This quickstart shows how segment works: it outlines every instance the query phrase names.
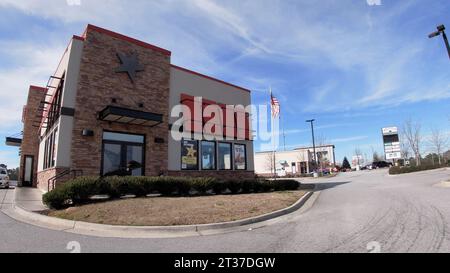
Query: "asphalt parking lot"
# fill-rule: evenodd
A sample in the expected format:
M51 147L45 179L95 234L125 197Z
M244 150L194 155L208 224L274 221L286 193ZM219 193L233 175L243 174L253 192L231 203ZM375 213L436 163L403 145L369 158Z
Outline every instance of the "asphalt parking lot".
M436 186L441 182L450 178L450 170L441 169L427 172L397 176L389 176L386 170L368 171L342 174L334 178L315 180L322 192L310 210L303 213L296 212L276 223L252 230L207 236L163 239L125 239L92 237L45 229L18 222L0 212L0 233L3 237L0 241L0 252L68 252L67 245L72 241L80 244L82 252L189 252L255 252L259 253L272 252L357 252L366 253L371 251L388 252L450 252L450 204L449 200L450 188ZM0 199L5 196L6 190L0 190Z

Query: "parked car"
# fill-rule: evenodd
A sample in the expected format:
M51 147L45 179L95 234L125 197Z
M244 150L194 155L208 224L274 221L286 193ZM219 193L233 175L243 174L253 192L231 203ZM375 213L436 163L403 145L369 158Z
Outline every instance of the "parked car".
M373 162L372 167L372 169L387 168L389 168L393 166L393 164L385 161L380 161L378 162Z
M7 169L5 168L0 168L0 188L4 188L8 189L10 185L10 182Z
M360 169L363 170L372 170L373 169L373 165L371 164L369 164L364 166Z

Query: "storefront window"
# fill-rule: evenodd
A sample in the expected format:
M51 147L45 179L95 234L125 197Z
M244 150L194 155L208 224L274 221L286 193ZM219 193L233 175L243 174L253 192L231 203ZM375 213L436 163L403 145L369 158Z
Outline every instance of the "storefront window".
M109 132L104 132L103 137L103 163L102 176L140 176L144 175L144 166L145 136L141 135L128 134Z
M56 163L56 152L58 133L58 128L55 129L55 130L48 135L45 141L44 157L43 168L44 170L47 169L55 167Z
M121 145L119 144L110 144L106 143L105 145L104 143L103 154L103 174L109 174L118 170L121 168Z
M219 160L218 158L219 165L219 169L222 170L231 170L232 168L232 147L231 143L219 143Z
M182 143L181 162L182 160L182 170L198 170L198 143L197 141L187 140L183 140Z
M215 170L216 168L216 142L202 141L201 143L202 163L202 169L205 170Z
M242 144L235 144L234 147L234 158L235 170L245 170L247 169L246 160L246 146Z

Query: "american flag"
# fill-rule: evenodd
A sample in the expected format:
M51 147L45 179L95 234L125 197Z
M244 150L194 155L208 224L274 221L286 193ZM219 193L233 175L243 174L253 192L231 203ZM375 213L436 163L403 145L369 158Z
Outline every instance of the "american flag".
M271 104L272 116L275 118L279 116L280 112L280 104L277 98L273 96L272 91L271 93Z

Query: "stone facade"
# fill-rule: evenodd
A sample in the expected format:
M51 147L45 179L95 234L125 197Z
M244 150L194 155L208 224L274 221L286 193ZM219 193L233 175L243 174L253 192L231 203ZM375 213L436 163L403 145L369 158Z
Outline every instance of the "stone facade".
M38 159L39 147L39 129L38 127L41 120L38 116L39 111L38 110L42 100L44 100L47 90L46 88L31 86L29 89L28 97L26 106L24 107L23 118L23 139L21 147L20 171L19 176L19 181L20 185L24 185L24 180L25 160L26 156L33 156L33 172L32 185L30 186L36 187L38 179L37 174Z
M104 130L125 133L142 134L146 136L145 176L158 175L167 171L168 146L168 130L170 63L170 55L147 47L141 46L137 43L127 41L88 27L85 38L80 70L79 84L77 92L71 153L72 169L83 170L84 175L100 175L102 154L102 134ZM97 120L99 112L109 105L122 107L135 110L163 114L163 123L153 128L136 125L128 125ZM116 68L121 65L117 53L128 54L136 54L140 64L144 67L144 71L138 72L135 81L131 81L126 73L115 73ZM94 131L94 137L81 136L83 129L89 129ZM165 143L155 143L155 138L163 139Z

